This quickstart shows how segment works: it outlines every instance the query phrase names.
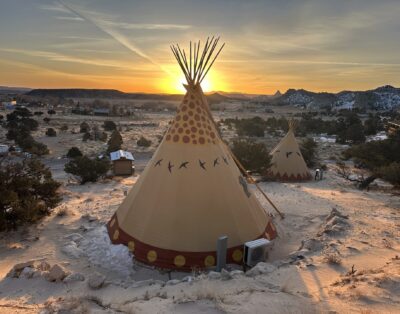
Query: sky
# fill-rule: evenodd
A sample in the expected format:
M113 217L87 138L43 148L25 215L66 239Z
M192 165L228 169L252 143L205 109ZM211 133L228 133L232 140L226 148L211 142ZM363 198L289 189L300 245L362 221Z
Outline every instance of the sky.
M400 0L220 0L154 0L0 0L0 85L39 88L106 88L132 92L163 93L181 93L183 77L169 46L177 43L182 47L187 47L190 41L204 40L211 35L218 35L226 45L203 83L204 90L239 92L258 94L272 94L279 90L283 92L290 88L335 92L343 90L365 90L388 84L400 87Z

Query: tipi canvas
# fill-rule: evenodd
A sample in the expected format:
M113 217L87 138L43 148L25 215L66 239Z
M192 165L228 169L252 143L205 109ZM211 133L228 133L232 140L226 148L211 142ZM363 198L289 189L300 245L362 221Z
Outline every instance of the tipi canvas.
M200 84L221 50L223 45L213 59L211 57L218 43L218 39L208 39L202 52L200 52L200 42L190 47L190 56L175 46L171 47L188 83L185 87L187 91L174 119L155 153L136 183L107 225L110 238L113 243L127 245L134 255L136 260L159 268L189 270L214 266L216 262L216 241L221 236L228 236L228 245L227 262L241 264L242 260L244 242L260 238L275 239L276 232L270 218L250 190L230 154L229 150L221 140L210 113L206 98L203 93Z
M272 155L271 166L268 170L267 175L270 179L278 181L305 181L311 179L311 175L304 160L294 134L295 125L295 121L291 120L289 123L289 129L286 135L270 153Z

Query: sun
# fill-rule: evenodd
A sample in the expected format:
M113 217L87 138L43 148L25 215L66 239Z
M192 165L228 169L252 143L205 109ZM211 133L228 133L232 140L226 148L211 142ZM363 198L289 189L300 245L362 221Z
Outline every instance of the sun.
M184 84L187 84L186 79L183 77L181 77L176 80L175 79L174 88L174 92L185 93L186 93L186 88L185 90ZM202 82L201 85L203 92L208 92L212 91L212 84L210 79L206 77Z

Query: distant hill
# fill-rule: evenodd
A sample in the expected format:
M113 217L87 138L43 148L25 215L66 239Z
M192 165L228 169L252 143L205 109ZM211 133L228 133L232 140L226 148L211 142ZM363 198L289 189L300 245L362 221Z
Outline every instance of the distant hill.
M25 95L42 98L51 97L62 98L66 99L73 98L75 99L80 98L107 99L142 99L168 101L181 101L184 95L174 94L158 94L136 93L126 93L118 90L108 89L35 89L27 92ZM206 96L210 104L215 104L233 99L218 92L206 94Z
M126 93L118 90L110 89L35 89L26 93L26 95L36 97L41 97L43 98L48 97L67 98L79 98L110 99L140 99L163 100L181 100L183 97L183 95L171 94L158 94L136 93Z
M21 87L14 87L4 86L0 86L0 94L20 94L28 92L32 89L29 88Z
M330 93L324 92L318 93L312 92L302 89L289 89L287 92L280 96L275 98L272 102L276 104L284 104L305 107L311 109L329 108L338 109L351 109L356 108L382 110L389 110L395 108L400 107L400 88L396 88L390 85L386 85L373 90L363 91L344 91L337 93Z

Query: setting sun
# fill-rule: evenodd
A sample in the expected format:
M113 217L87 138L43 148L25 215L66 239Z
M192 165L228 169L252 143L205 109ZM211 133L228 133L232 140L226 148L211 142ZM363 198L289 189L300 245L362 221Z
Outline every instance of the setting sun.
M167 93L174 93L185 94L186 90L183 84L187 84L185 77L182 75L176 76L169 79L162 80L160 85L162 90ZM201 86L204 92L210 92L215 91L224 90L228 87L224 83L224 79L222 78L215 72L210 71L204 79L201 84Z

